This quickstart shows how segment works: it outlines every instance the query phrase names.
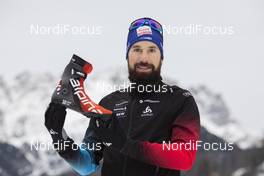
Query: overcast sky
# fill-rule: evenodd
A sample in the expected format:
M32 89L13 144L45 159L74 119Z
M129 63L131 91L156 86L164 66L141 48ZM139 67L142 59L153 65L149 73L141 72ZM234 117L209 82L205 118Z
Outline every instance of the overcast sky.
M23 70L38 72L48 71L57 74L61 73L73 53L75 53L88 60L93 64L96 71L109 71L105 68L126 65L125 54L125 46L129 23L136 18L147 16L155 18L165 26L164 59L162 74L180 81L181 85L188 87L204 84L214 91L221 94L231 109L232 116L240 121L247 128L252 128L264 131L264 116L263 100L264 96L263 68L264 64L263 40L264 36L264 0L225 0L217 1L211 0L159 1L144 1L140 0L128 1L121 0L111 1L84 1L25 0L21 1L9 0L0 0L0 51L1 65L0 74L7 76L15 74Z

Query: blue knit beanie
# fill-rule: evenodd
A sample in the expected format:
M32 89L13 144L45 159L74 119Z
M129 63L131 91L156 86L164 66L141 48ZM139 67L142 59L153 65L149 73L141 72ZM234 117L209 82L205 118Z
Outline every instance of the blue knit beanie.
M133 23L133 22L131 23L129 31L127 41L126 59L127 57L128 59L128 53L132 45L140 41L149 41L155 43L158 47L160 51L162 60L163 58L163 33L162 28L161 26L161 30L158 30L151 25L149 21L150 20L152 20L158 23L158 22L150 18L144 17L146 18L141 18L137 20L145 20L145 22L141 25L133 27L131 27L131 26ZM135 21L137 21L136 19Z

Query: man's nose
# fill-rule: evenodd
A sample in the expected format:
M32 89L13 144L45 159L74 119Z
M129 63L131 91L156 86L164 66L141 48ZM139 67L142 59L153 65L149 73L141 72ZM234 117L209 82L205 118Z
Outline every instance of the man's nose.
M148 61L148 53L144 51L143 51L139 58L139 61L142 62L147 63Z

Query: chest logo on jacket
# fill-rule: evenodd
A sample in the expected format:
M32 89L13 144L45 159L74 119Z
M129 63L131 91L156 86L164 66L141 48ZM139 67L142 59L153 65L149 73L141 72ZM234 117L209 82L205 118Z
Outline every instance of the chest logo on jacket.
M145 108L146 109L142 111L141 117L144 117L149 116L147 117L152 116L154 115L152 110L150 106L148 106Z
M126 114L127 110L127 107L128 101L123 101L123 102L115 104L113 111L115 114L117 118L123 118L127 116Z

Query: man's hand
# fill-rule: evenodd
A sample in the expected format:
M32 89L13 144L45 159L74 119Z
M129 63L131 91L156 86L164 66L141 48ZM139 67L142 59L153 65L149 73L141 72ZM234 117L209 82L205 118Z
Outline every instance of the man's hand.
M125 133L119 123L118 120L111 115L104 115L98 114L94 114L91 116L90 125L95 133L103 143L107 146L119 151L123 148L124 145L127 140Z
M48 107L45 113L45 125L51 136L53 140L53 142L57 142L59 139L63 139L62 133L65 120L66 114L66 108L63 106L59 104L54 104L56 103L51 102Z

